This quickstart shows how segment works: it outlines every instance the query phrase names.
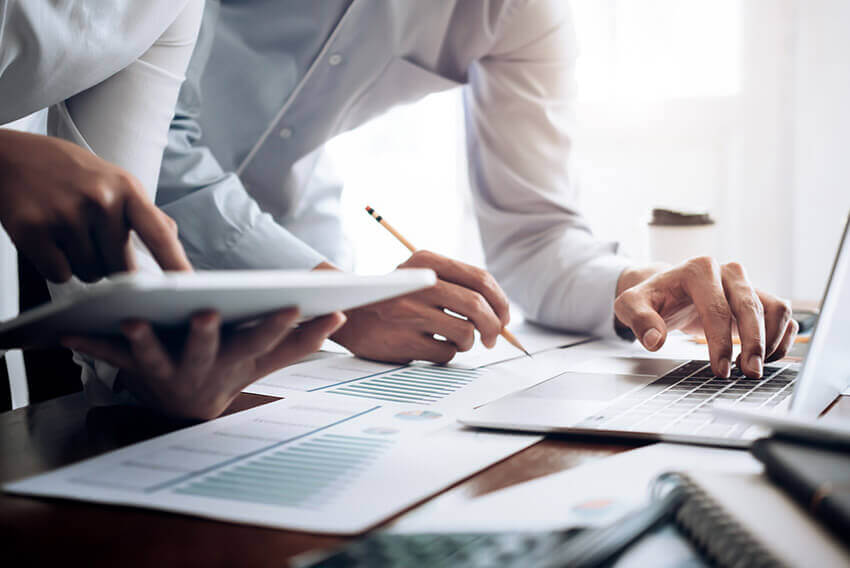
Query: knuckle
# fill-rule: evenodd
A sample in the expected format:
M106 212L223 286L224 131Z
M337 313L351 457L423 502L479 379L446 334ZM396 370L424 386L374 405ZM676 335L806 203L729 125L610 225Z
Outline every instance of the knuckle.
M703 276L716 273L718 266L717 261L713 258L709 256L701 256L692 258L685 262L685 266L687 271L698 276Z
M629 288L621 293L615 300L614 306L616 311L619 309L622 312L637 304L641 294L633 288Z
M489 304L485 298L480 294L476 292L472 292L469 302L469 314L463 314L479 322L483 326L488 327L497 325L496 322L490 321L493 319L489 317Z
M457 352L457 349L451 346L447 346L431 360L434 362L441 364L445 364L451 361L455 356Z
M135 176L128 172L120 169L115 175L115 183L116 187L120 188L122 193L127 192L136 193L145 195L145 192L140 181Z
M743 265L738 262L730 262L723 265L723 269L727 274L738 277L746 278L746 273Z
M107 210L115 203L116 199L115 192L112 185L105 179L100 178L88 189L87 196L90 205L99 210Z
M792 337L796 335L799 331L799 324L796 320L792 319L790 321L790 330Z
M468 351L473 347L475 338L473 325L467 322L462 322L459 337L459 343L460 351Z
M436 256L435 253L428 250L416 250L411 256L408 262L410 264L421 266L432 264Z
M779 318L783 320L791 318L792 313L792 308L790 303L786 300L780 300L775 303L774 311Z

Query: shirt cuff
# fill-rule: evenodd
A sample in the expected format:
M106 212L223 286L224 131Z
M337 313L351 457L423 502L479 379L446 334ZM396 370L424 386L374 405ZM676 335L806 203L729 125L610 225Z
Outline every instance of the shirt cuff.
M256 224L242 232L233 244L221 253L219 267L246 269L312 269L326 260L324 256L284 229L269 216L263 215Z

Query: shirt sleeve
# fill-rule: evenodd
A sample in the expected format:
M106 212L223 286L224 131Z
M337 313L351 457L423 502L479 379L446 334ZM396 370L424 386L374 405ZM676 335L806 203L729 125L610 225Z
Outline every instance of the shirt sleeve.
M170 24L142 55L119 72L96 85L51 107L48 117L48 134L71 141L126 170L138 178L153 199L155 195L157 174L166 140L166 135L177 97L196 39L204 4L203 0L188 0L179 12L170 11ZM75 353L73 358L82 368L82 381L90 401L97 404L114 402L117 368ZM160 271L159 267L135 235L131 235L139 269L148 272ZM73 294L87 286L75 279L63 284L48 284L53 298Z
M279 224L255 202L235 173L224 170L208 147L203 144L199 119L202 98L201 79L209 57L217 20L218 5L211 3L206 8L197 46L187 72L187 79L181 89L160 174L156 203L177 222L181 240L188 256L196 268L237 269L272 268L310 269L321 263L325 257Z
M110 77L140 57L169 26L189 0L111 0L107 2L80 2L37 0L0 0L0 122L12 121L68 98Z
M617 278L630 261L617 255L617 244L596 239L575 205L576 191L569 167L574 117L576 43L567 2L555 0L514 3L503 17L500 33L489 54L472 64L464 97L471 184L488 267L529 319L548 325L608 337L615 337L613 308Z

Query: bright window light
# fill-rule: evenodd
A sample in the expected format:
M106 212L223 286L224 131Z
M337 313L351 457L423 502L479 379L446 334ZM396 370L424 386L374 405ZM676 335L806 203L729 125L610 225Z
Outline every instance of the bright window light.
M651 100L682 98L730 96L739 92L739 65L741 0L573 0L572 5L581 54L576 68L581 101L595 101L625 98Z

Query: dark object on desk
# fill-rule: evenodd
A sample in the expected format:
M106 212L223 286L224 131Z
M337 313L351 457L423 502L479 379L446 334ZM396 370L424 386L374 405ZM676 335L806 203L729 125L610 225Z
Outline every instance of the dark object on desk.
M24 355L30 404L77 392L82 391L81 369L73 360L71 351L61 347L24 350ZM19 307L22 312L51 301L50 295L44 278L23 255L18 256Z
M669 520L682 503L684 493L674 490L643 508L629 514L607 527L531 533L424 534L411 535L379 533L356 541L316 561L294 562L296 566L322 568L398 568L414 566L472 568L498 566L505 568L516 567L558 567L589 568L607 565L641 537Z
M8 369L5 357L0 355L0 411L5 411L11 409L11 392L9 380Z
M764 464L769 477L834 532L845 545L850 544L850 449L812 446L775 438L765 438L755 441L751 448L751 453Z
M802 334L812 330L817 322L818 318L818 312L807 310L794 310L792 315L793 319L797 321L799 328L798 332Z

